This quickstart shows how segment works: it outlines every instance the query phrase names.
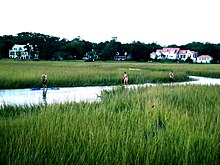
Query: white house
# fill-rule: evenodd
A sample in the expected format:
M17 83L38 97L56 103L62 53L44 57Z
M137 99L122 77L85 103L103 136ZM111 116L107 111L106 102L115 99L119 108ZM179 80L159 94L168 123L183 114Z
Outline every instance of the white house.
M153 59L177 59L178 57L178 53L180 49L178 48L165 48L161 49L157 49L156 52L152 52L150 55L150 58Z
M164 56L162 52L164 51L161 49L157 49L156 52L152 52L150 55L150 58L153 59L165 59L165 54Z
M157 57L156 53L154 52L153 51L150 55L151 60L152 59L156 59Z
M9 50L9 58L14 58L27 59L28 57L28 53L26 47L25 49L26 45L20 45L16 44L11 48L13 49Z
M163 55L165 55L165 58L174 60L178 58L178 56L179 58L178 53L180 49L178 48L163 48L163 52L162 50Z
M152 52L150 55L150 58L153 59L165 59L178 60L176 59L184 61L188 58L192 59L192 60L195 64L198 54L198 53L194 51L188 50L181 50L178 48L165 48L161 49L157 49L156 52Z
M202 55L197 58L197 63L211 63L211 62L213 59L214 58L208 55Z
M38 50L37 45L33 45L35 46L31 45L27 44L28 45L20 45L16 44L12 47L13 48L9 50L9 58L13 58L26 59L32 59L36 60L40 59L38 58L39 54Z
M179 56L179 60L186 61L186 59L190 58L194 63L196 62L198 54L199 53L194 51L188 50L180 50L178 54Z

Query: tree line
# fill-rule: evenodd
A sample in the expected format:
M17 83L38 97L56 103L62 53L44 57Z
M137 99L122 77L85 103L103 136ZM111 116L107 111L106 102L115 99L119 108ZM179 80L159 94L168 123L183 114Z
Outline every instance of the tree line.
M150 60L150 53L154 52L158 49L164 48L162 46L156 43L149 43L147 44L139 41L135 41L130 43L123 44L114 39L107 41L98 43L94 43L84 40L79 37L75 38L70 41L65 38L61 39L57 37L38 33L26 32L20 32L16 36L8 35L0 36L0 58L9 58L9 51L13 46L15 44L20 44L25 45L28 43L31 45L37 45L39 53L39 58L46 60L57 59L61 58L66 60L70 60L75 59L81 60L86 53L93 50L99 55L99 60L112 60L116 54L118 52L122 50L132 57L131 60L140 61L146 61ZM193 42L185 45L169 45L166 47L177 47L183 50L188 50L198 51L199 55L206 54L212 56L214 61L219 64L220 58L220 44L215 44L207 42L205 43L197 42Z

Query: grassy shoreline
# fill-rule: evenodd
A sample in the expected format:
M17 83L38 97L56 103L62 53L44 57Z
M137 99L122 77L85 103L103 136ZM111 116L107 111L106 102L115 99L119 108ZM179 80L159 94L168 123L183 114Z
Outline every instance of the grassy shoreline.
M48 75L48 82L50 87L77 87L81 86L112 85L118 85L122 83L123 72L126 71L129 76L129 83L132 84L155 83L160 83L169 82L169 71L174 69L175 77L175 81L178 82L185 81L189 80L188 75L194 75L212 77L220 77L219 65L179 64L157 64L153 63L121 62L123 63L115 62L97 62L93 63L79 62L63 62L41 61L10 61L5 60L0 62L0 89L11 89L26 88L41 87L41 76L44 71L46 71Z

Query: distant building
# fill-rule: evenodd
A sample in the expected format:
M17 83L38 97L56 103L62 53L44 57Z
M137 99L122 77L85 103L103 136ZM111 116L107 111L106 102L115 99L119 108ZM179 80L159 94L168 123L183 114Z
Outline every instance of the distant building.
M202 55L197 58L197 63L211 63L211 62L213 59L214 58L208 55Z
M181 50L178 48L165 48L161 49L157 49L156 52L152 52L150 55L150 58L154 60L157 59L157 60L166 59L176 60L185 61L189 58L195 63L198 55L198 52L193 51L189 50Z
M27 59L28 57L28 53L26 47L25 49L26 45L20 45L16 44L11 48L13 49L9 50L9 58L13 58L13 59L17 58L22 59Z
M193 63L195 63L197 59L198 54L199 53L194 51L188 50L180 50L178 54L179 56L179 60L186 61L188 58L192 60Z
M91 49L93 50L88 52L84 55L83 60L88 61L93 61L93 62L98 59L99 59L99 55L97 53L94 49Z
M31 45L27 44L28 45L20 45L16 44L12 47L13 48L9 50L9 58L13 58L13 59L17 58L22 59L31 59L38 60L39 58L39 54L38 50L37 45L33 45L35 46Z
M120 61L121 60L126 60L127 58L127 52L123 51L125 50L121 50L119 51L118 51L114 57L114 60Z
M169 59L173 59L174 60L178 58L178 52L181 50L178 48L164 48L163 47L162 52L165 57L165 58Z

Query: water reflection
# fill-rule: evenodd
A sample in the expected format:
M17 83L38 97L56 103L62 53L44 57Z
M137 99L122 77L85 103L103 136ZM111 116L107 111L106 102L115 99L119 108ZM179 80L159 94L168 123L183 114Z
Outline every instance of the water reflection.
M53 89L54 88L49 88L45 90L41 89L40 90L24 89L2 90L0 90L0 106L3 105L23 105L44 104L60 103L69 102L77 102L84 101L89 102L100 101L100 95L102 90L109 90L114 89L112 88L117 86L95 86L93 87L85 87L63 88L59 88L59 91L57 88ZM220 79L206 78L204 77L190 76L191 79L194 79L194 81L177 83L174 83L174 85L180 84L185 85L189 84L204 85L220 85ZM140 86L154 86L157 84L148 83L147 84L137 85L129 85L128 88L134 88ZM166 85L170 85L168 84L163 84Z
M43 92L42 97L44 106L45 105L47 105L46 96L48 88L47 90L47 88L43 88Z

